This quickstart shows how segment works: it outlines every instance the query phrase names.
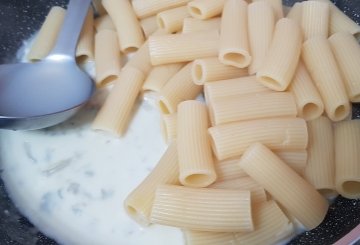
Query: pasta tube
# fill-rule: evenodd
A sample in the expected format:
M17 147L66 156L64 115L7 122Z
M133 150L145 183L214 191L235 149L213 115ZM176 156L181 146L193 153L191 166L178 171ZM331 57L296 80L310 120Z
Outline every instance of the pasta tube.
M121 52L127 53L135 51L141 47L144 42L144 38L140 24L137 18L131 5L130 1L126 0L103 0L102 3L112 20L115 26L118 36Z
M221 232L248 232L254 230L251 213L250 191L203 188L193 188L169 185L162 185L157 188L154 203L151 214L150 219L152 223L160 224L194 230Z
M222 161L218 161L214 164L217 175L217 182L222 182L240 178L248 176L245 172L238 164L240 158L238 156L237 158L233 158L224 160Z
M329 4L321 2L313 1L306 1L302 3L302 20L301 25L303 32L304 40L307 40L313 37L320 36L326 38L328 37L329 31L330 11Z
M351 109L345 88L342 82L342 78L337 66L335 58L331 50L331 47L327 39L322 37L315 37L305 42L303 46L302 55L304 61L322 97L326 112L329 118L334 121L339 121L345 119L350 113Z
M124 135L127 126L130 119L131 111L135 103L136 99L138 95L141 90L142 85L145 78L143 73L135 68L130 67L122 69L120 77L116 82L105 102L98 113L93 123L92 128L107 131L115 134L120 136Z
M308 140L306 123L303 119L297 118L272 118L270 119L262 119L225 124L209 128L209 132L211 137L212 148L218 160L223 160L227 158L239 156L243 154L247 147L254 143L259 142L263 143L272 150L301 150L306 149Z
M96 18L94 22L94 26L97 32L98 32L105 29L108 30L116 31L114 24L111 19L109 15L106 15Z
M194 18L185 18L183 21L183 26L182 33L188 33L201 31L214 30L220 30L221 20L220 16L215 18L208 19L206 20L202 20Z
M177 73L184 65L183 63L173 63L175 64L171 64L161 65L153 67L146 79L143 86L143 90L149 90L159 92L169 80L169 79Z
M224 5L226 1L224 0L193 0L195 1L190 1L187 6L188 6L188 10L191 16L195 18L202 19L208 19L221 14L223 10Z
M258 70L257 75L258 80L265 86L277 91L285 91L291 82L298 63L301 51L301 44L302 42L301 31L298 25L295 21L285 18L278 20L276 25L273 40L267 56L261 68Z
M300 25L301 25L302 21L302 3L300 2L296 2L292 7L286 17L287 18L291 19L296 22Z
M190 16L185 5L180 7L175 8L167 10L166 10L157 14L157 23L159 28L165 29L168 33L172 33L177 32L182 30L183 22L184 18L188 17Z
M290 167L301 176L304 175L305 169L307 165L307 162L308 154L306 150L298 150L294 151L282 150L277 150L279 151L274 151L275 154Z
M329 195L335 191L335 166L334 143L334 139L332 125L331 121L326 117L319 117L318 119L314 120L308 122L309 139L308 152L309 152L308 161L305 171L305 179L315 187L319 192L324 194Z
M346 121L335 124L334 136L335 142L335 158L336 170L335 177L336 188L339 193L343 196L347 198L357 199L360 198L360 168L359 164L360 160L360 153L359 149L360 141L360 120L353 120L351 121Z
M186 100L190 100L195 99L198 94L202 91L202 86L197 85L193 83L191 76L191 72L192 62L186 65L167 82L164 87L160 90L159 95L159 107L162 113L167 114L175 113L177 111L177 107L179 103Z
M150 16L146 18L140 20L140 24L143 32L146 38L147 38L158 29L157 18L156 16Z
M94 60L94 14L91 7L89 10L82 28L78 42L76 52L76 58L78 62L85 62L90 60Z
M147 177L143 180L141 184L134 189L127 197L124 202L124 206L129 216L142 225L146 225L150 224L150 216L151 210L155 195L156 188L162 184L171 184L175 185L179 184L178 178L179 174L178 163L177 146L176 141L172 141L163 155L157 164Z
M116 32L110 30L102 29L96 34L95 39L95 60L96 76L96 80L97 86L101 87L118 79L120 74L121 66L121 62L120 49L118 41Z
M218 98L227 97L234 96L232 95L240 96L248 94L256 93L271 92L271 90L261 84L257 82L256 76L247 76L249 77L244 77L233 79L217 81L204 84L204 93L206 101L209 102Z
M257 72L263 63L270 47L273 36L273 33L275 25L275 18L274 13L270 4L266 1L258 1L251 3L248 7L248 26L249 42L252 58L252 60L249 66L249 74L253 75Z
M169 9L175 8L177 7L186 5L190 0L133 0L132 3L133 8L138 18L143 18L148 17L152 15L154 15L162 11Z
M188 245L208 245L231 244L249 244L253 245L272 244L276 244L294 233L294 226L276 203L275 201L270 201L268 202L264 202L259 204L254 207L253 216L255 226L255 230L253 232L245 233L223 233L215 232L193 231L185 230L183 234Z
M284 17L283 8L282 0L253 0L253 2L264 1L270 4L275 15L275 19L278 20Z
M313 186L304 180L289 167L270 150L265 146L260 143L255 143L249 147L243 155L239 163L246 173L262 186L282 205L297 219L308 229L312 229L318 226L323 220L327 212L329 204L326 199L315 190Z
M209 137L207 131L209 124L206 105L198 101L193 101L184 101L178 105L177 122L177 133L179 168L180 173L179 180L184 186L195 187L204 187L208 186L216 180L216 172L215 172Z
M233 96L210 101L209 106L209 113L213 125L220 125L232 122L265 118L286 116L291 117L295 117L297 113L296 103L293 95L288 92L279 93L274 93L252 94L241 96Z
M303 63L300 60L292 82L289 87L289 91L293 93L297 106L298 116L303 118L308 121L313 120L319 117L323 114L324 109L324 105L322 99L307 70Z
M177 135L177 113L172 113L174 114L163 114L162 117L162 124L161 122L162 134L164 139L166 143L170 143L172 140L176 139Z
M158 65L170 63L174 63L190 61L200 58L216 56L218 52L219 46L219 34L217 30L213 30L211 31L207 31L195 33L179 34L170 34L162 36L149 36L149 48L152 65Z
M248 4L243 0L227 0L224 6L221 21L220 47L219 50L219 60L224 64L234 66L240 68L244 68L250 65L251 60L251 56L249 52L248 35L248 20L247 14Z
M329 39L332 50L343 76L344 84L351 102L360 102L360 79L359 81L360 73L359 69L360 65L360 48L359 44L355 38L351 34L342 32L344 33L337 33L332 35Z
M222 64L217 57L198 59L193 62L192 71L192 78L195 84L202 85L206 82L215 81L226 79L230 79L234 78L241 77L248 75L248 72L246 68L239 68L227 65Z
M42 59L46 57L49 53L55 44L59 31L62 26L66 11L66 10L60 7L56 6L51 8L44 22L41 27L29 52L27 58L30 61L37 61Z

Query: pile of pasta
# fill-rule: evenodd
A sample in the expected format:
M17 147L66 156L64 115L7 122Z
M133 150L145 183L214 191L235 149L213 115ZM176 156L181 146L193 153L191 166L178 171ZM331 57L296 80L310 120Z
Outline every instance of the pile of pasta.
M316 227L323 221L328 209L328 198L340 195L349 198L360 198L360 120L351 120L351 103L360 102L360 47L356 39L360 32L360 27L327 0L304 1L293 6L285 17L281 0L174 0L102 0L103 14L94 21L90 11L78 45L77 56L95 60L97 85L99 89L111 85L111 91L92 124L93 129L108 131L121 137L126 131L136 99L144 91L156 91L159 110L163 116L162 125L164 138L168 144L168 148L153 170L139 186L129 194L124 203L125 208L129 215L141 225L158 224L182 228L187 244L272 244L293 236L298 224L308 230ZM40 59L47 54L35 52L43 31L56 33L60 22L54 15L63 15L63 10L56 8L51 11L28 58L33 60ZM132 56L122 68L122 61L128 53ZM206 103L194 99L202 92ZM93 25L96 30L94 45L92 39Z

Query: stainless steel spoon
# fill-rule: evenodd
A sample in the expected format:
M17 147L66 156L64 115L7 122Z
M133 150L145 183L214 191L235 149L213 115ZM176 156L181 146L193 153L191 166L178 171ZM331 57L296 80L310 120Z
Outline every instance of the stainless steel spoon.
M35 63L24 63L0 65L0 128L6 129L21 130L38 129L48 127L64 121L75 114L89 99L94 92L95 88L94 84L91 78L77 66L75 59L75 52L79 36L87 13L90 6L91 0L70 0L63 25L54 48L48 56L42 61Z

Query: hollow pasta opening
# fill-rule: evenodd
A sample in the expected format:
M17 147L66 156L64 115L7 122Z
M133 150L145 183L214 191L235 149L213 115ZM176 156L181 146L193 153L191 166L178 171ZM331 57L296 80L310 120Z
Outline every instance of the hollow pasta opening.
M200 16L202 16L202 12L200 8L192 6L190 6L189 9L190 13L194 14L196 16L202 17Z
M278 90L276 91L281 91L281 87L280 83L276 80L268 76L261 76L261 80L263 81L264 85L270 88L271 89Z
M331 198L337 195L337 192L336 191L332 189L325 188L323 189L319 189L319 192L324 196L328 198Z
M224 60L229 61L232 63L239 64L244 64L247 60L247 59L243 54L237 53L226 53L223 58Z
M342 185L344 192L349 193L351 195L358 195L359 192L360 194L360 182L358 181L347 181L342 184Z
M132 216L137 216L138 214L137 210L133 207L129 205L127 205L125 206L128 213Z
M193 73L195 79L197 83L202 83L203 77L203 70L201 65L199 64L194 64L194 68Z
M112 75L108 76L101 81L101 86L104 86L116 80L118 77L117 75Z
M303 117L307 120L310 120L315 118L320 115L319 110L319 106L313 103L308 103L304 105L302 115L303 113Z
M346 113L347 113L345 105L340 105L342 106L338 106L335 110L334 114L335 118L340 119L340 120L346 117Z
M138 50L138 48L136 47L129 47L125 48L123 52L126 54L134 52Z
M204 187L208 185L211 181L208 175L204 174L194 174L186 177L184 181L189 185L199 187Z
M158 16L157 21L159 28L164 29L165 29L165 23L163 19L164 18L159 17Z
M163 112L165 114L170 114L170 112L165 102L161 99L159 101L159 105L161 112Z

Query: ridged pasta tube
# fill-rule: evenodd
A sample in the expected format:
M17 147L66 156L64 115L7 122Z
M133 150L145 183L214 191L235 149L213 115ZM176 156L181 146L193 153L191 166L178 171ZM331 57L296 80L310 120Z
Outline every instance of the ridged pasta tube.
M175 8L167 10L166 10L157 14L157 23L159 28L164 29L169 33L172 33L177 32L182 30L183 22L185 18L190 16L185 5L180 7Z
M221 18L220 17L217 17L209 19L205 20L202 20L194 18L185 18L183 21L183 28L182 33L188 33L201 31L212 30L220 30L221 20Z
M195 18L202 19L207 19L220 15L223 10L224 5L226 1L227 0L193 0L195 1L190 1L187 6L188 6L188 10L191 16Z
M132 3L133 8L138 18L143 18L148 17L152 15L154 15L162 11L169 9L175 8L177 7L186 5L190 0L133 0Z
M329 34L330 10L329 4L321 2L313 1L306 1L302 3L302 18L301 25L303 32L304 40L308 40L310 38L318 36L322 37L327 38Z

